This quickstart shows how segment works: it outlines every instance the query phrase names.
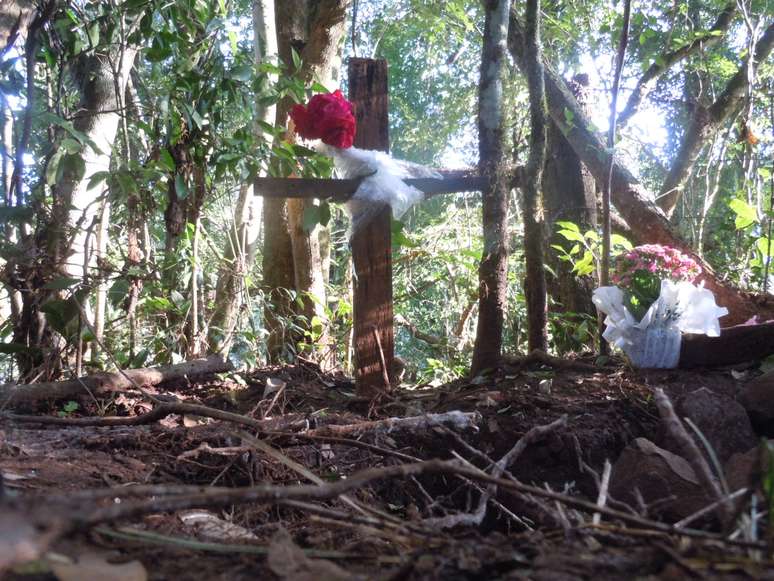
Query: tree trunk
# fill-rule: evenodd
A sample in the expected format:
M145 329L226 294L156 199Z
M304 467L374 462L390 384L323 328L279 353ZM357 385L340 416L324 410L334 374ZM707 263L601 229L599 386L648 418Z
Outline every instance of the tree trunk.
M470 375L475 375L498 364L501 356L504 313L507 279L507 204L510 187L503 147L502 77L506 54L506 45L510 0L487 0L479 91L479 172L490 181L483 191L483 226L484 246L482 258L479 268L479 316Z
M551 153L546 160L543 176L543 195L546 225L546 262L555 275L547 275L547 289L554 302L553 308L556 312L595 315L596 311L591 299L593 280L590 276L582 277L572 271L572 265L566 261L559 260L558 255L551 245L567 246L568 241L557 233L556 222L567 221L577 224L583 232L597 227L596 212L596 190L594 180L566 139L561 129L555 122L551 121L548 128L546 151ZM588 81L584 75L577 75L572 82L573 92L581 103L585 105L585 87Z
M540 42L540 0L527 0L525 41L526 73L529 92L531 128L530 141L530 149L524 187L525 258L526 266L525 291L528 325L528 346L530 352L536 349L547 352L547 307L546 284L543 255L543 247L545 235L541 194L542 176L546 153L546 114L544 77Z
M119 122L117 90L124 90L137 50L131 47L124 49L121 69L116 79L108 56L91 54L80 58L72 65L74 75L80 85L81 97L80 106L73 123L75 129L87 136L96 147L84 144L79 152L72 154L62 153L59 160L61 176L52 187L53 202L50 222L45 226L42 237L33 241L42 260L35 264L17 265L20 272L19 280L25 280L22 312L13 341L38 349L51 347L52 337L40 307L57 292L43 288L47 283L63 275L81 279L87 270L84 282L88 285L96 256L89 247L100 206L98 200L102 187L89 187L89 181L95 173L108 171ZM20 370L23 376L36 364L41 363L40 359L20 359ZM54 365L50 372L55 373L58 366Z
M0 55L4 54L14 43L17 38L24 40L31 22L34 17L36 8L35 3L31 0L5 0L0 3Z
M323 322L324 335L317 340L323 352L328 348L326 317L324 311L325 295L318 227L310 231L303 228L304 213L316 202L310 199L285 200L267 198L264 203L264 283L273 297L266 313L266 321L270 334L268 342L270 359L275 360L280 355L286 340L282 331L282 318L302 314L306 322L302 326L310 331L313 316ZM279 56L284 63L292 63L292 48L299 53L303 63L298 75L308 83L315 78L325 81L333 77L333 67L344 30L346 11L351 0L320 0L316 2L305 0L289 0L275 6ZM286 123L291 104L290 99L284 99L277 108L276 123L279 127ZM296 312L286 292L281 289L292 289L301 295L303 307L301 313Z
M636 239L645 242L669 245L691 256L703 269L702 279L708 289L713 291L719 304L728 308L731 313L722 321L726 325L738 324L761 312L761 305L755 305L750 296L719 280L709 265L701 259L691 247L672 230L666 217L653 201L654 196L645 189L624 166L615 161L613 168L611 194L613 202L622 217L629 225ZM556 124L564 129L566 138L598 183L605 183L610 169L610 155L597 135L591 128L587 117L559 75L546 64L545 69L546 93L550 115ZM514 11L510 15L509 48L519 66L524 70L523 49L523 29ZM568 126L566 112L572 115L572 124Z
M116 88L123 92L138 49L126 48L123 57L123 70L119 71L117 83L108 58L104 56L84 56L75 66L76 74L81 83L82 99L80 109L74 120L74 127L94 142L98 150L85 145L81 153L63 157L61 163L65 164L61 179L53 187L54 203L52 221L48 230L48 247L53 269L77 277L83 272L84 264L93 265L88 256L87 240L91 234L87 230L94 222L100 208L96 202L101 192L100 187L88 187L90 178L96 173L109 171L111 156L120 118L118 111L120 100L116 95ZM72 243L67 239L74 228ZM85 169L79 167L81 161Z

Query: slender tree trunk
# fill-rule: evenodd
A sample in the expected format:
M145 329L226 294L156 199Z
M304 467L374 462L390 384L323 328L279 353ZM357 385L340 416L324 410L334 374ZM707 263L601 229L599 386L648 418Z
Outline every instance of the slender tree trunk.
M139 274L144 256L142 248L141 239L144 228L144 219L139 192L131 191L127 198L127 205L126 262L124 266L124 276L128 283L127 295L123 304L129 326L128 333L129 357L132 361L136 353L136 347L138 331L138 324L136 314L136 309L143 286L143 279ZM141 119L140 109L138 105L139 101L134 84L130 78L126 88L124 101L127 115L139 120ZM138 158L137 142L127 137L126 158L130 160ZM141 147L148 145L140 142Z
M264 202L264 283L273 298L266 311L266 323L270 333L268 344L270 358L274 360L280 355L286 341L281 318L303 313L308 331L313 317L323 321L324 336L317 341L323 353L328 347L326 318L324 312L325 296L319 228L308 231L303 228L303 215L315 201L297 199L288 201L268 198ZM312 3L307 0L289 0L276 6L276 19L279 55L284 63L292 62L292 48L300 54L302 61L301 78L308 82L315 78L325 81L333 77L332 71L343 35L346 11L351 0L320 0ZM277 108L276 125L285 125L291 104L286 98ZM301 313L296 312L286 290L291 288L302 295L303 308Z
M475 375L498 364L501 356L505 300L506 296L508 251L507 242L507 206L510 184L503 148L502 76L505 60L510 0L486 0L485 5L485 24L479 92L479 172L490 181L483 192L483 226L484 246L482 258L479 268L479 316L470 375Z
M19 265L20 277L27 285L19 325L14 334L14 341L32 347L51 348L53 339L40 307L57 292L44 288L47 283L63 275L80 278L87 269L90 279L96 253L90 252L88 245L93 236L92 228L100 208L101 186L89 187L89 181L95 173L109 170L111 155L119 121L116 85L123 91L137 50L131 47L124 49L123 66L115 79L108 54L81 56L72 66L74 74L80 85L81 101L73 122L74 128L88 137L96 147L84 144L79 152L73 154L61 153L61 176L52 188L53 203L50 220L39 237L33 241L42 260L35 264ZM41 360L24 360L20 367L23 375ZM80 297L84 307L89 309L85 291ZM49 371L57 373L58 366L54 365ZM84 280L88 286L92 280Z
M106 259L109 234L110 206L110 200L103 200L97 226L95 246L95 261L97 268L97 283L94 313L94 324L96 339L91 346L92 359L98 359L100 344L104 338L107 302L107 284L104 269L104 263Z
M14 43L17 38L25 39L31 22L35 14L35 3L31 0L3 0L0 4L0 55L6 52Z
M233 221L224 249L224 260L219 272L216 286L215 307L208 329L209 348L225 355L230 350L237 324L241 294L244 288L244 276L253 266L258 233L260 229L261 215L259 198L253 199L252 189L244 185L240 188ZM274 0L253 0L254 61L256 65L270 61L277 56L277 39L275 21ZM262 105L257 104L255 132L258 139L264 138L264 132L257 121L272 123L275 115L275 107Z
M13 117L6 99L2 95L0 102L0 143L1 151L0 166L2 174L3 204L7 207L14 207L12 192L12 169L11 162L13 150ZM14 326L18 326L22 308L22 295L16 287L3 280L3 285L9 296L11 321ZM10 222L6 222L4 229L5 239L11 244L16 244L19 238L16 227Z
M543 70L540 41L540 0L527 0L525 40L526 72L530 101L530 117L531 123L530 148L524 190L525 253L526 269L525 292L527 307L529 350L547 350L547 302L543 250L545 232L541 196L542 176L546 153L546 112Z

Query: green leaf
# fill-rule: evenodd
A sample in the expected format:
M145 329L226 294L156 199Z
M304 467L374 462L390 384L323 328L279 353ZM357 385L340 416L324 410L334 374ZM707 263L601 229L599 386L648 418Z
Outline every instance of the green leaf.
M320 93L328 93L329 91L326 87L319 82L316 81L312 83L311 89L313 92Z
M320 224L323 226L327 226L330 221L331 217L331 208L329 202L321 202L319 207L320 209L319 215L320 219Z
M111 172L107 171L96 172L91 175L87 184L87 190L90 190L96 187L101 183L107 180L111 176Z
M68 154L76 154L80 152L82 147L80 143L76 140L72 138L64 138L61 143L61 146L65 149Z
M59 167L64 155L64 149L58 149L51 157L47 165L45 175L47 185L52 186L56 183L59 172Z
M583 256L579 261L575 263L573 270L575 272L580 276L591 274L594 270L594 261L593 256L590 251L586 251Z
M557 221L556 226L566 230L572 230L570 231L580 232L580 229L578 225L572 222L568 221Z
M631 242L623 236L619 234L611 234L611 244L614 246L619 246L626 250L630 250L634 247Z
M138 186L133 176L127 171L120 171L116 173L116 179L123 195L127 197L139 190Z
M558 230L558 234L571 241L575 241L583 243L585 242L584 236L578 231L568 230L569 229Z
M300 69L302 65L302 60L299 54L294 47L291 47L292 55L292 59L294 66L296 70L300 70Z
M311 232L320 223L320 206L312 205L304 208L302 223L304 231Z
M774 241L770 241L766 236L762 236L756 240L756 246L764 258L774 256Z
M128 294L130 284L128 280L124 278L118 278L108 291L108 299L113 307L118 307L126 298Z
M253 69L252 65L244 65L242 66L234 67L229 74L230 78L240 81L245 82L249 81L251 78L253 73Z
M755 207L742 200L737 198L730 201L728 205L731 210L736 214L735 225L736 229L739 230L746 228L754 223L758 222L758 218L757 211Z
M176 167L174 160L171 154L168 149L165 148L160 150L159 157L159 164L165 169L170 172L175 171Z
M45 284L43 288L51 290L62 290L67 289L81 282L81 278L67 277L60 277L49 282Z

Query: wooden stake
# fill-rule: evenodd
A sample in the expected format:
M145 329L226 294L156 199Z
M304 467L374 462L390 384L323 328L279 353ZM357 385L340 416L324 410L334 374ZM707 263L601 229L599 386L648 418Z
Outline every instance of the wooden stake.
M386 205L373 219L369 225L354 233L351 244L355 275L353 309L356 382L358 394L364 397L374 397L384 390L383 364L388 374L392 369L394 354L391 235L391 209ZM349 99L354 103L357 126L357 131L354 145L359 148L389 151L388 110L388 87L387 62L382 60L351 58L348 65L349 83ZM381 348L377 342L374 328L380 340Z

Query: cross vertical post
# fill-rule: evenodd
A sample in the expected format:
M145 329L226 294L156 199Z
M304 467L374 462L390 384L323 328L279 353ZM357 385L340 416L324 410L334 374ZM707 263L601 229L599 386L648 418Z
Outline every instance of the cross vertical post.
M354 331L353 340L356 370L355 375L358 395L372 397L390 388L384 381L390 378L394 357L394 342L392 276L391 209L386 204L366 226L355 232L351 241L354 272L353 321ZM349 98L354 105L357 128L354 144L358 148L389 151L388 110L388 84L387 61L352 57L348 62Z

